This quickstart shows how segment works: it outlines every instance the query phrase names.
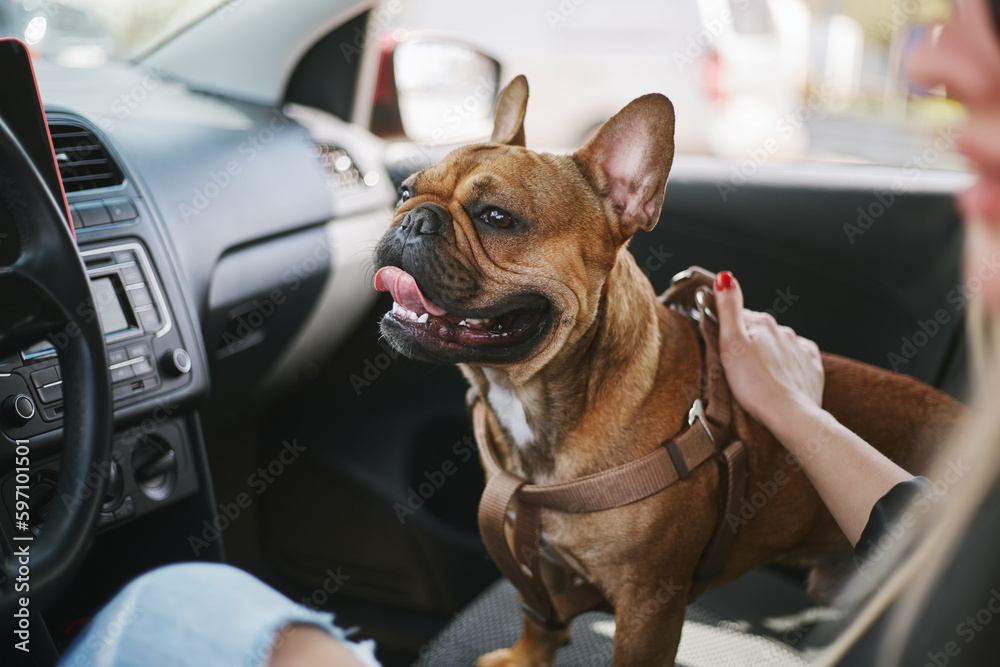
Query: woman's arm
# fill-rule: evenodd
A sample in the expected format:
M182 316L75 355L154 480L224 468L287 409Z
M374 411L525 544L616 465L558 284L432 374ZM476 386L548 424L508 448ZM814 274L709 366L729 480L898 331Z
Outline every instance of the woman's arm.
M735 398L748 413L768 428L787 449L794 454L852 545L856 544L868 522L873 507L894 485L913 477L837 421L832 415L821 408L824 377L818 347L811 341L798 336L792 329L777 325L772 316L745 310L740 286L730 272L722 272L716 279L716 303L720 324L720 353L728 382Z

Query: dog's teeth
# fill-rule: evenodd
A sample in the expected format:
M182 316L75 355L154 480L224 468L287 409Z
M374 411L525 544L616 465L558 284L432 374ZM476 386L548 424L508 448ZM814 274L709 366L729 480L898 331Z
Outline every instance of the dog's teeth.
M403 318L410 320L415 320L424 322L427 320L418 320L418 317L416 313L403 306L397 302L393 302L392 313L397 316ZM428 316L425 312L424 317Z
M468 320L463 319L457 324L460 326L468 326L467 321Z
M468 318L464 321L467 322L469 326L477 326L483 324L488 320L484 319L472 318Z
M422 323L422 324L427 322L429 318L429 313L425 313L416 318L417 323Z

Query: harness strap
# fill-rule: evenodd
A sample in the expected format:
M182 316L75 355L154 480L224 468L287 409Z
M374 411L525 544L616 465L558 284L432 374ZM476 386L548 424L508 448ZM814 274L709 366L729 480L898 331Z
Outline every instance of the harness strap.
M721 364L717 326L710 326L708 320L717 320L713 309L714 297L709 291L714 284L715 275L700 267L693 266L674 277L670 288L659 297L662 303L684 312L698 312L699 329L704 345L704 364L703 373L707 383L708 405L705 412L707 420L718 426L729 425L731 421L731 397ZM719 451L720 481L720 501L716 527L699 561L695 574L695 581L705 581L721 574L738 533L736 529L727 524L726 517L737 514L739 501L744 498L748 475L746 449L742 441L734 440ZM729 433L723 438L714 440L721 445L730 438Z
M484 465L491 474L479 506L479 525L486 547L497 566L522 594L525 609L540 626L554 629L563 626L568 620L600 603L605 597L595 587L582 581L555 595L550 595L541 579L540 508L572 513L585 513L615 508L641 500L657 493L681 479L678 468L682 468L684 476L715 455L717 449L700 423L689 427L674 440L669 440L651 454L617 467L560 484L532 485L504 470L500 464L489 436L485 401L476 395L472 407L474 431ZM508 513L516 497L516 510L511 549L505 528ZM676 453L678 466L671 454L671 448Z
M536 535L538 531L537 510L519 512L515 527L514 552L509 548L505 529L508 508L517 491L524 485L526 481L502 470L494 470L480 503L478 516L481 535L489 553L497 566L508 580L520 591L526 605L544 616L551 616L552 610L550 599L539 577L535 577L533 571L524 569L517 555L522 553L520 547L531 543L532 538L524 534L533 528ZM476 406L476 412L485 413L485 405L480 400ZM476 419L478 423L486 419ZM479 429L477 424L477 440Z
M737 528L728 524L726 517L737 515L739 501L744 497L747 478L746 449L742 441L735 441L723 451L720 458L721 473L720 478L720 510L715 530L706 547L696 569L695 578L697 582L713 578L721 574L730 554L737 535Z
M707 407L700 398L694 402L685 429L651 453L623 465L558 484L533 485L503 469L489 434L487 403L471 388L468 396L475 434L483 465L490 474L479 508L479 526L485 545L500 570L522 594L524 610L542 627L555 629L604 600L601 592L581 579L567 589L553 594L548 591L541 576L540 509L544 508L569 513L584 513L611 509L642 500L685 478L689 472L714 456L720 463L720 509L716 527L699 563L695 578L702 579L717 575L724 566L736 534L725 526L724 517L735 509L744 492L746 481L746 452L741 442L729 443L730 397L719 359L717 331L710 324L715 318L710 290L714 275L696 267L678 275L661 300L671 307L696 313L705 350L702 396L708 399ZM512 539L508 540L506 527L508 514L517 500Z

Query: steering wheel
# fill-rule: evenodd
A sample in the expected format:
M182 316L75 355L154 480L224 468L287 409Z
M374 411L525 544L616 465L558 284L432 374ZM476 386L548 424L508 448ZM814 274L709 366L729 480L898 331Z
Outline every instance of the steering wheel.
M15 591L15 580L24 564L17 556L6 556L0 566L0 612L5 616L20 597L29 597L33 614L59 591L59 584L81 560L94 529L108 475L89 473L105 471L111 448L112 424L112 402L105 341L90 289L90 282L62 207L54 198L40 173L7 124L0 118L0 336L0 359L48 337L56 348L63 380L64 418L61 459L55 494L41 533L32 540L12 541L15 550L28 546L29 592ZM14 539L31 537L30 531L15 531Z

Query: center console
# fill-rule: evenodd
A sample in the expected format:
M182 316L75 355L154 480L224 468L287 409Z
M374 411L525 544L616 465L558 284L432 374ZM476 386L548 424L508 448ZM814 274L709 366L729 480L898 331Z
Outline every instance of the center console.
M160 504L196 493L198 484L178 406L169 397L191 383L192 357L186 350L163 287L144 244L137 240L90 247L81 251L92 285L93 302L82 306L80 315L99 318L107 341L110 379L116 411L141 402L148 405L141 420L118 431L110 462L94 471L107 478L108 484L98 526L103 529L153 510ZM63 406L62 376L55 349L76 332L67 329L0 362L0 426L9 440L36 442L56 433L62 424ZM37 529L45 519L46 506L54 493L59 464L59 454L44 455L44 448L38 448L44 458L33 457L30 486ZM0 498L13 499L13 475L0 480ZM13 507L0 514L0 525L10 531Z
M192 366L191 357L183 346L146 251L139 242L131 242L86 250L82 252L92 284L94 302L83 307L81 314L100 318L108 345L109 371L116 408L184 385ZM52 341L43 341L16 355L0 361L0 397L4 397L2 423L5 433L13 439L27 439L60 426L63 412L62 383L55 347L73 335L72 330L55 333Z

